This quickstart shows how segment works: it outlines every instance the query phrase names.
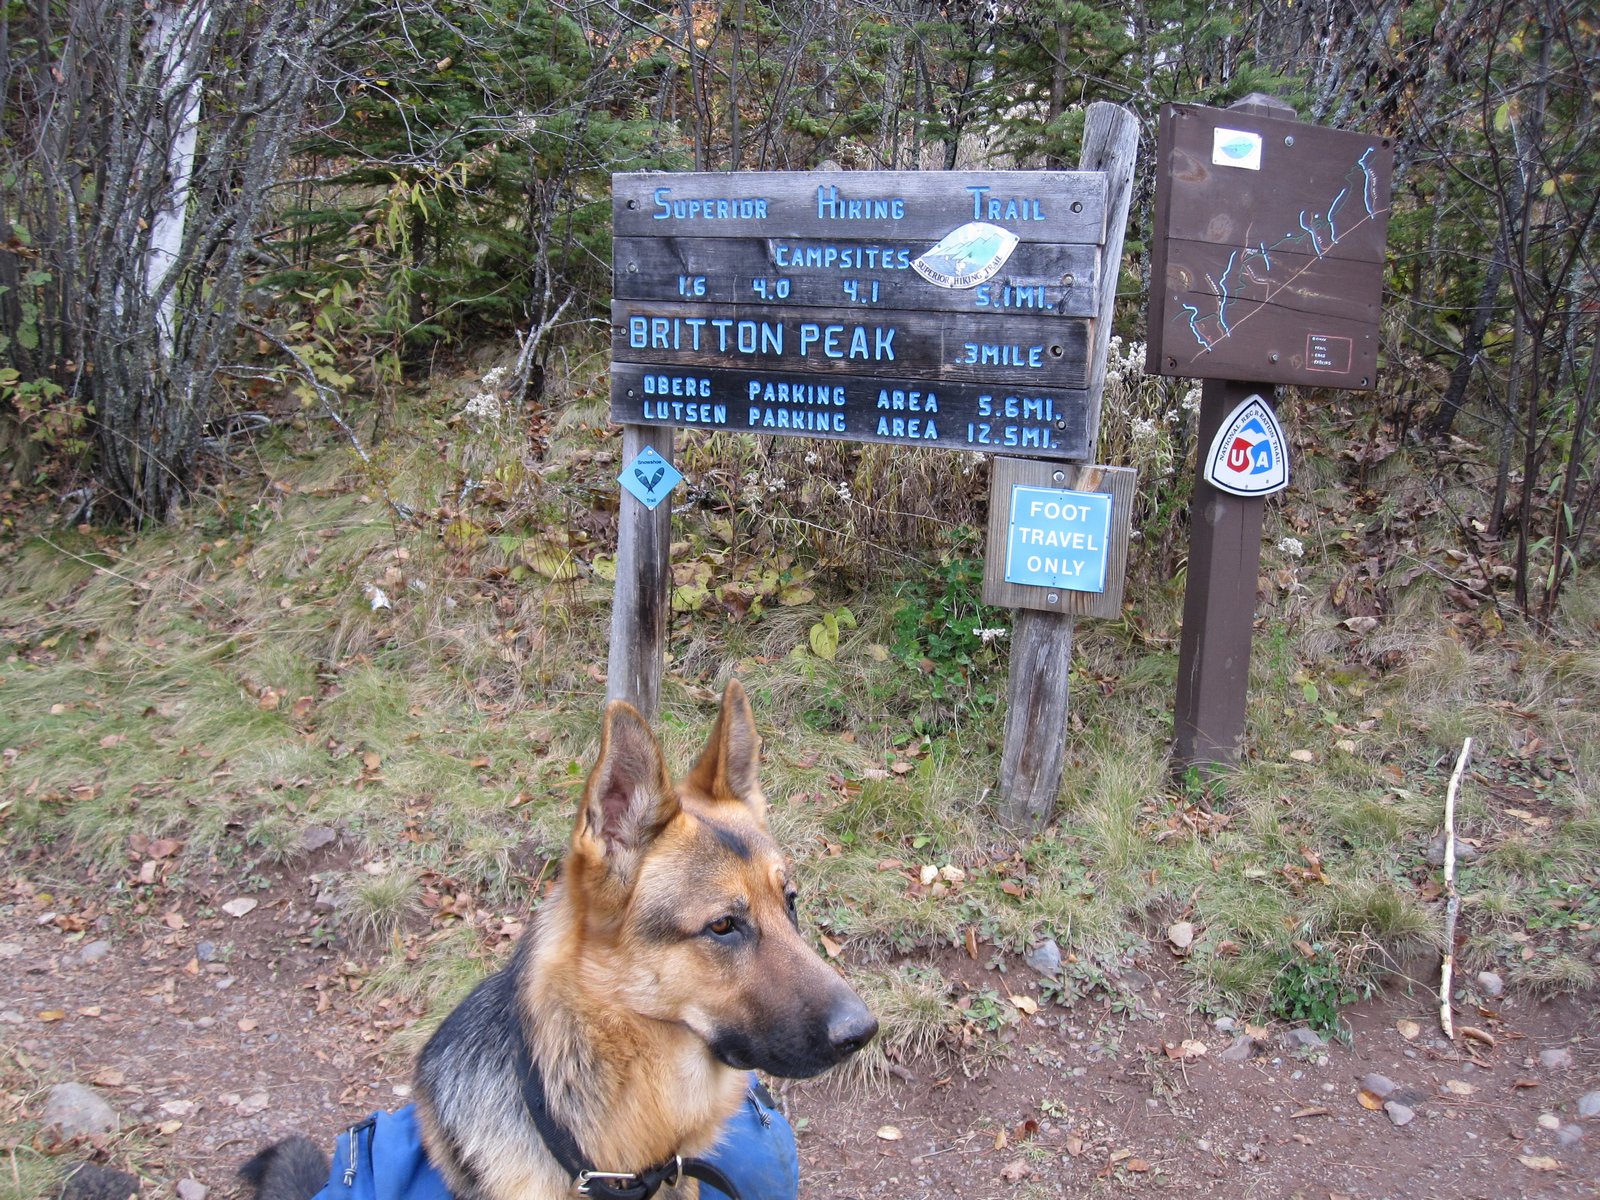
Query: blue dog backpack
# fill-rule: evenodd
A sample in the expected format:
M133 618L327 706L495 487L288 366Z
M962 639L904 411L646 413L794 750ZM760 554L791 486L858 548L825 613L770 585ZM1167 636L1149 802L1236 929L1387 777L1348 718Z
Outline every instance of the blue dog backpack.
M339 1135L328 1182L313 1200L453 1200L441 1175L426 1158L414 1105L392 1113L380 1111ZM797 1200L799 1184L798 1158L794 1131L753 1076L745 1101L724 1126L715 1147L703 1158L720 1169L737 1188L740 1200ZM704 1181L700 1187L701 1200L734 1200Z

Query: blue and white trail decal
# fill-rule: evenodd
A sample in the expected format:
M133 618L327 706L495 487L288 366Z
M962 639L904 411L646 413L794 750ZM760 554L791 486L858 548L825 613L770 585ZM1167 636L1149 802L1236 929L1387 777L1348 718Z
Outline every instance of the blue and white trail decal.
M630 463L625 465L618 478L620 483L647 508L652 510L671 493L684 476L654 449L647 447Z
M974 221L962 225L945 236L935 245L912 262L913 268L925 279L939 287L954 290L971 289L993 277L1006 263L1019 241L1017 235L1001 227L986 222Z

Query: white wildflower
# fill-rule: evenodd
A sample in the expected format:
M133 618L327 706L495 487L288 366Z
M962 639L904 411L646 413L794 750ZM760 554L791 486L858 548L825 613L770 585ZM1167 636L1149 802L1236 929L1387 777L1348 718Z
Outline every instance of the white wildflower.
M495 387L502 381L509 371L509 367L502 364L492 368L482 376L483 384L491 388Z
M464 406L461 414L480 426L498 423L503 415L500 400L494 393L485 391L471 397Z
M1277 546L1280 552L1291 558L1296 559L1303 557L1305 548L1300 540L1286 535L1278 541Z
M1141 442L1152 440L1156 434L1156 422L1150 418L1134 418L1131 425L1131 435L1134 441Z
M841 482L837 486L837 492L840 499L847 502L852 499L852 492L849 484Z
M804 459L805 465L815 465L820 462L820 456L816 451L812 450L806 452Z
M1180 402L1180 406L1183 411L1191 413L1198 413L1201 404L1202 390L1199 386L1192 386L1183 396Z
M1009 631L1002 627L994 627L992 628L974 628L973 633L980 640L982 644L987 645L994 641L1004 639Z

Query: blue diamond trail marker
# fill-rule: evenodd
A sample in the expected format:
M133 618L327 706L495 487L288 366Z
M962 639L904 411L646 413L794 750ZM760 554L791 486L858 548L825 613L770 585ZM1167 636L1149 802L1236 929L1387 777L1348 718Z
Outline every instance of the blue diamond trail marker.
M655 450L647 447L630 463L625 465L618 478L620 483L647 508L653 510L664 500L683 479L683 475Z

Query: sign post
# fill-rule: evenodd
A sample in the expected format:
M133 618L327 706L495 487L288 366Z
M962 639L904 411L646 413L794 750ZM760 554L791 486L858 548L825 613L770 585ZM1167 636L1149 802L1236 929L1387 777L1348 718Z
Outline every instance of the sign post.
M1174 722L1174 771L1233 763L1241 753L1265 498L1287 486L1291 466L1271 402L1275 385L1362 389L1374 386L1392 153L1389 140L1300 124L1288 104L1255 94L1225 110L1167 105L1160 116L1147 368L1151 373L1204 379L1197 442L1200 458L1191 506L1191 532Z
M1091 466L1139 132L1132 114L1116 105L1090 104L1079 171L620 174L613 177L612 416L624 426L623 497L608 692L650 712L657 702L668 607L668 506L644 503L669 485L660 460L639 457L652 447L671 465L671 426L948 448L1000 455L991 475L991 535L984 591L1016 609L1006 737L999 787L1001 818L1014 829L1042 822L1056 802L1064 756L1071 643L1076 617L1120 613L1134 472Z
M1039 482L1041 464L1024 459L996 458L991 471L989 544L985 580L985 600L1016 606L1009 665L1008 705L997 793L1001 823L1019 833L1047 822L1058 798L1065 758L1071 652L1078 616L1115 616L1120 612L1127 543L1126 530L1132 503L1133 472L1086 466L1078 468L1072 480L1047 478L1049 485L1113 492L1111 586L1103 595L1009 584L1004 592L994 579L999 544L995 532L997 513L1010 514L1012 481ZM1092 461L1097 447L1101 399L1138 143L1138 123L1122 106L1100 103L1088 106L1079 169L1104 172L1107 182L1103 256L1093 303L1094 320L1086 390L1091 400L1082 459ZM1116 543L1119 512L1123 539L1119 558ZM1119 508L1114 496L1118 488L1126 492Z

